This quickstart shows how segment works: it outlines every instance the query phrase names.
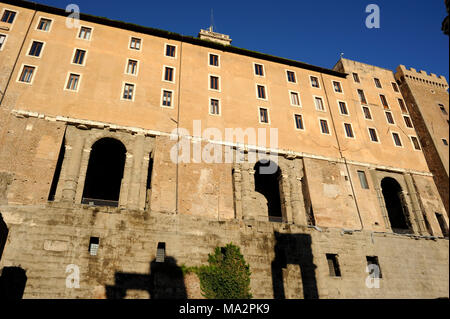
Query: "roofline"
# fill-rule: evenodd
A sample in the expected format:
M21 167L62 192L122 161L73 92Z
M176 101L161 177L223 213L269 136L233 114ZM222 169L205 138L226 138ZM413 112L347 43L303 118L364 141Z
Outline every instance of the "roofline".
M223 45L218 43L189 36L185 36L180 34L158 29L110 19L87 14L80 13L80 20L91 22L108 26L160 37L210 48L224 51L246 56L278 63L301 68L326 74L338 77L345 78L348 74L298 61L297 61L262 53L241 48L229 45ZM49 6L33 2L21 0L1 0L0 3L8 4L28 9L34 10L66 17L68 13L63 9Z

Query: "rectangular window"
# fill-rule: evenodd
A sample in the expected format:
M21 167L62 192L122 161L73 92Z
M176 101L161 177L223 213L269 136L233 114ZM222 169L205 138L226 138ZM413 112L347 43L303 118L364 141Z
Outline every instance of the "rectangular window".
M23 70L22 71L21 75L19 79L20 82L28 83L32 83L31 82L35 68L36 67L28 66L24 66Z
M393 116L391 112L385 112L386 118L388 123L391 124L395 124Z
M141 39L132 37L130 41L130 49L139 50L141 49Z
M310 76L311 86L317 88L319 88L320 87L318 78L314 76Z
M69 77L66 87L67 90L71 90L75 91L78 90L79 81L80 79L80 75L76 74L70 74Z
M371 141L376 142L380 141L378 139L376 130L373 128L369 128L368 131L369 129L369 134Z
M369 275L373 278L377 278L381 279L382 277L381 269L379 265L378 257L376 256L366 256L367 264L367 265L369 268Z
M326 254L326 258L328 263L329 268L329 272L330 276L335 277L341 277L341 274L337 256L337 254Z
M404 102L402 99L398 99L398 101L400 108L403 113L408 113Z
M84 62L85 57L86 53L86 51L85 50L77 49L75 53L75 54L73 62L74 64L78 64L82 65Z
M405 123L405 125L409 128L413 128L413 125L410 117L408 116L403 116Z
M441 231L444 237L447 238L449 237L449 230L444 218L442 214L436 212L435 215L441 229Z
M348 115L348 110L345 102L339 101L339 105L340 113L343 115Z
M78 36L79 39L90 40L92 31L92 28L86 27L81 27L80 30L80 32Z
M389 109L389 107L386 97L384 95L380 94L380 98L383 106L385 109Z
M266 99L266 96L265 87L261 85L257 85L257 88L258 98L262 99Z
M296 83L296 79L295 74L293 71L287 71L287 78L288 82Z
M215 99L211 99L210 102L210 114L217 115L221 114L220 113L220 109L219 100Z
M296 114L295 115L295 124L297 129L301 129L302 130L304 129L302 115Z
M166 56L171 57L175 57L176 53L176 47L172 45L166 45Z
M168 81L173 82L174 70L172 67L165 67L164 78L165 81Z
M209 57L209 65L218 67L219 65L219 56L215 54L210 54Z
M357 73L352 73L354 81L354 82L359 83L360 83L359 77Z
M415 150L421 150L420 144L418 138L414 136L411 136L411 140L413 144Z
M216 76L210 76L210 89L217 90L219 90L219 78Z
M0 49L1 51L3 47L5 42L6 42L6 35L0 34Z
M255 64L254 67L255 65L255 75L261 76L265 76L264 75L263 65L259 64Z
M41 18L38 24L37 29L42 31L46 31L48 32L50 28L51 24L51 19Z
M28 55L36 57L39 57L41 53L43 47L43 43L38 41L33 41Z
M268 110L264 108L260 108L259 110L260 116L260 122L263 123L269 123Z
M163 106L170 107L172 106L172 91L164 90L163 89L162 104Z
M369 188L365 172L363 171L357 171L361 186L364 189L369 189Z
M392 82L392 86L394 91L396 92L400 92L399 91L397 84L394 82Z
M317 110L321 111L325 111L325 109L322 98L318 97L315 97L315 106Z
M320 120L321 132L324 134L330 134L329 131L327 120L322 120L322 119Z
M354 134L353 132L352 125L348 123L344 123L345 130L346 134L346 136L350 138L354 138Z
M448 141L446 139L442 139L443 144L446 146L448 146Z
M291 104L296 106L300 106L300 101L299 96L297 92L290 92L291 102Z
M126 83L124 86L123 99L128 100L133 100L134 90L134 84L130 84Z
M374 81L377 88L382 88L380 80L378 78L374 78Z
M127 73L132 75L136 75L137 73L138 65L138 61L129 59L128 62L127 69Z
M342 88L341 83L337 81L333 81L333 85L334 89L335 92L342 93Z
M12 23L13 23L14 19L16 15L16 12L11 11L7 10L5 10L2 17L1 22Z
M99 238L97 237L90 237L89 250L91 256L96 256L98 252L99 246Z
M365 106L363 106L363 110L365 119L367 119L371 120L372 119L371 114L369 107Z
M397 146L401 147L402 145L400 138L398 134L398 133L393 132L392 135L396 146Z
M360 102L363 104L367 104L367 101L365 97L364 91L362 89L358 89L357 91L360 99Z

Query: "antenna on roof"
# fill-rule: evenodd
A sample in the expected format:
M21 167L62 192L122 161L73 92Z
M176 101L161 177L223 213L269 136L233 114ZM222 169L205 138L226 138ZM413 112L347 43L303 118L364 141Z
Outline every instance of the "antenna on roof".
M209 30L210 32L214 32L214 19L213 14L213 10L211 7L211 18Z
M344 55L344 53L340 53L340 56L341 60Z

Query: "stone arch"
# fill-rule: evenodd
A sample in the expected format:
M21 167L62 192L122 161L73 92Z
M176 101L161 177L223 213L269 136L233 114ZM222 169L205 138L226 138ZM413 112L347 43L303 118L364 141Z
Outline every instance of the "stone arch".
M111 206L118 207L120 192L124 172L127 150L123 143L119 139L108 137L104 137L96 141L92 146L89 159L84 186L82 203L87 204L92 204L102 206Z
M389 220L391 227L392 231L398 233L410 233L412 230L411 225L409 219L408 209L401 185L399 184L397 180L391 177L384 177L381 182L381 187Z
M261 194L266 198L267 202L267 213L269 217L269 221L282 221L283 219L281 200L281 189L280 185L281 179L281 170L278 165L273 162L274 161L259 161L255 164L254 169L254 179L255 191Z

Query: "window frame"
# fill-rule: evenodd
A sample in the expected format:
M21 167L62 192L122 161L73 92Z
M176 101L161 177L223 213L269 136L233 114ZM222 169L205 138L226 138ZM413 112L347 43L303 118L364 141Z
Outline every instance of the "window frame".
M295 130L300 131L305 131L305 124L303 114L293 113L294 121L294 126ZM302 128L298 128L297 125L297 116L300 116L302 125Z
M396 82L392 82L391 80L391 85L393 89L394 92L396 93L400 93L400 91L397 83Z
M355 83L361 83L361 81L358 73L354 72L352 72L352 76L354 84ZM356 79L355 77L356 74Z
M364 190L369 190L370 188L366 173L364 170L357 170L357 175L360 182L360 188ZM362 174L363 178L364 176L364 183L363 182L363 181L361 177ZM363 184L365 183L365 185L366 186L365 188ZM363 173L361 174L359 173Z
M402 115L404 122L406 127L410 129L414 129L414 127L411 117L408 115ZM412 126L408 126L406 119L407 118L408 118L411 125Z
M8 34L0 33L0 36L4 36L4 41L0 47L0 52L4 50L2 49L4 49L8 38Z
M313 95L312 98L313 96L313 100L314 106L316 111L323 112L327 113L327 107L326 107L324 98L321 96ZM322 101L322 105L324 109L322 110L318 109L317 106L316 102L316 98L320 98Z
M221 82L221 76L216 74L209 73L208 76L208 81L207 86L208 84L208 90L215 92L221 92L222 85ZM218 78L218 89L211 88L211 77L214 77Z
M222 111L221 100L222 99L215 97L209 97L208 111L209 115L216 116L221 116L222 114L221 109ZM214 113L211 113L211 104L212 100L217 100L218 102L218 114Z
M289 94L289 97L290 105L296 107L302 107L302 104L300 94L299 92L291 90L288 90ZM297 94L297 96L299 104L297 105L292 103L292 94Z
M267 107L260 106L257 108L258 112L258 120L259 124L270 125L271 123L270 119L269 108ZM267 114L267 122L261 122L261 109L265 109Z
M144 42L143 38L140 38L136 36L131 36L130 34L129 39L128 49L134 52L138 51L142 51L143 47L143 42ZM140 40L140 47L139 49L133 48L131 47L132 41L133 39L137 39Z
M53 26L55 20L46 16L39 16L37 23L35 27L35 31L46 32L50 33ZM39 29L38 28L42 19L49 20L50 22L49 30L45 30Z
M286 75L286 79L287 83L293 84L297 84L297 76L295 71L290 69L285 69ZM290 81L289 79L289 75L290 71L292 73L294 77L294 81Z
M140 60L132 58L127 58L126 60L124 74L137 77L139 72ZM135 74L131 73L128 73L129 62L131 61L133 61L137 62L136 67L136 72Z
M383 89L383 87L379 78L374 77L373 80L374 78L374 83L376 88L381 89Z
M387 98L384 94L379 94L380 99L381 103L381 106L384 107L382 108L386 110L389 109L390 111L390 108ZM386 102L386 106L383 102L383 97L384 99L384 101Z
M337 100L338 110L339 110L339 114L343 116L350 116L349 108L348 107L348 103L347 105L346 101L341 100ZM347 114L342 113L341 111L341 107L340 103L344 103L346 111L347 111Z
M72 92L74 93L78 93L81 85L82 75L83 74L69 71L66 77L66 79L64 87L64 91ZM70 77L72 75L78 75L79 78L78 83L76 90L74 90L67 88L67 87L69 83Z
M6 7L4 7L1 13L0 18L0 22L2 23L6 23L11 26L10 27L9 31L12 31L12 28L17 20L17 19L19 15L19 11ZM7 22L2 22L1 20L6 11L14 12L15 14L13 21L11 23Z
M20 68L20 70L17 77L16 82L19 83L23 84L32 85L34 82L38 68L38 66L25 63L23 63ZM34 69L30 82L28 82L20 81L23 71L25 67L33 67Z
M76 39L86 41L92 41L94 31L94 27L86 25L81 25L79 26L77 34ZM80 36L82 28L87 28L91 30L90 35L91 36L87 39L81 38Z
M175 98L175 92L174 90L165 88L161 88L161 92L160 107L172 109L174 109ZM169 106L163 104L164 100L164 91L171 92L171 105Z
M361 105L362 112L365 120L372 121L373 121L373 118L369 105ZM366 112L365 114L364 108L367 108L370 116L370 118L367 118L366 116Z
M376 128L374 127L367 127L367 131L368 133L369 139L372 143L376 143L380 144L381 143L380 140L378 132ZM371 132L370 130L374 130L377 140L378 141L375 141L372 139Z
M357 94L359 101L361 105L367 105L369 104L367 98L363 89L357 89ZM360 93L360 91L361 91L364 98L364 101L362 101Z
M320 133L323 135L331 136L332 135L331 132L330 126L328 122L328 119L319 117L318 120ZM321 121L325 121L327 126L328 133L324 133L322 130L322 126Z
M261 77L261 78L265 78L266 71L265 68L264 64L260 63L252 62L253 66L253 72L254 76ZM262 66L262 69L263 75L260 75L256 74L256 65L258 65Z
M88 50L80 48L74 48L73 54L71 60L71 64L74 65L79 66L83 66L83 68L86 64L88 52ZM84 59L83 57L83 62L84 63L80 64L74 62L77 50L80 50L85 52Z
M340 94L344 94L343 86L341 81L333 80L332 81L333 91L336 93ZM341 90L342 91L336 91L335 89L335 85L333 84L338 83Z
M418 151L422 151L422 146L418 137L414 135L408 135L409 138L411 142L413 149L413 150ZM413 138L415 138L416 139L419 146L419 149L416 148L414 142L413 143Z
M31 39L29 46L26 52L27 52L25 56L37 59L41 59L41 58L43 54L46 43L45 41L39 40ZM35 42L43 43L41 48L40 53L38 56L32 55L30 55L30 52L32 47Z
M256 98L259 100L268 101L268 90L266 85L258 83L255 84L256 94ZM265 94L264 98L259 97L259 92L258 87L260 86L264 88L264 96Z
M404 146L399 133L394 131L391 131L391 134L394 144L395 147L404 148ZM399 141L401 145L397 145L394 137L394 133L395 134L398 136L399 140Z
M129 82L125 81L123 81L122 84L122 88L120 98L120 100L130 102L134 102L135 100L137 90L137 86L136 83ZM132 99L128 99L124 98L125 88L126 85L133 85L134 87L132 97Z
M163 53L165 57L173 59L177 59L178 50L178 46L174 44L170 43L165 43L164 47L164 51ZM170 46L175 47L175 54L176 55L172 56L167 55L167 47Z
M211 52L208 52L207 59L208 57L208 62L207 60L208 66L216 68L220 68L221 64L221 56L219 54ZM218 56L217 57L218 64L217 66L215 65L210 64L211 60L210 60L212 55Z
M167 65L163 65L162 72L162 80L163 82L175 84L176 74L176 67ZM171 68L173 71L172 77L172 81L168 80L165 79L166 72L166 68Z
M395 124L396 122L394 116L392 112L393 111L389 111L385 110L384 109L385 115L386 120L389 125L397 125ZM389 113L392 119L392 123L389 122L388 113Z
M310 83L311 88L317 89L321 89L321 85L319 79L319 77L314 75L309 75ZM312 78L316 78L317 80L318 87L313 86L313 83Z
M354 130L352 124L347 122L343 122L343 126L345 134L345 137L349 139L356 139L355 131ZM345 125L349 125L349 126L351 130L351 132L353 136L348 136L346 127L348 127Z

